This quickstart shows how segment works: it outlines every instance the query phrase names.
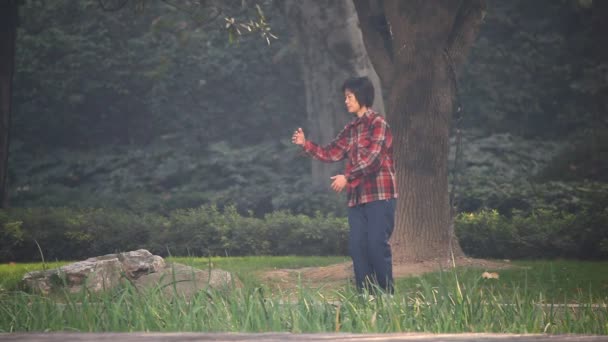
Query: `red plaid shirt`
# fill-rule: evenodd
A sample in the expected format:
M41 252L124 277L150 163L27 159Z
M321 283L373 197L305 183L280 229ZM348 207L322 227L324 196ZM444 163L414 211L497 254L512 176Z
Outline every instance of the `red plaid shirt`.
M365 114L349 123L332 142L324 146L320 146L307 140L303 147L305 152L315 158L325 162L333 162L348 158L344 175L348 179L347 190L348 206L350 207L378 200L397 198L397 192L393 159L393 137L389 127L384 118L370 108Z

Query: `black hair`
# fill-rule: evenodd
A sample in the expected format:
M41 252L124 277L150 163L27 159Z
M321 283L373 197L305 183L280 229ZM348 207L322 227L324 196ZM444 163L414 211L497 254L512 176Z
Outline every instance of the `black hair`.
M347 79L343 84L342 89L343 93L347 90L353 93L360 106L371 107L373 103L374 99L374 87L372 83L368 77L355 77Z

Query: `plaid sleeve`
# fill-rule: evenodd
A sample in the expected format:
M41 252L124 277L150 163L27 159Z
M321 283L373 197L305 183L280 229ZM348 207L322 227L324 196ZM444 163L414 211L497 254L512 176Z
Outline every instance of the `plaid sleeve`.
M346 158L348 149L348 126L346 126L338 135L333 141L328 144L324 146L320 146L308 140L307 139L303 147L305 152L314 158L326 162L332 162L339 161Z
M386 139L387 126L386 121L377 116L371 126L372 131L371 138L371 142L369 146L365 148L358 148L357 164L353 166L348 175L346 175L349 182L361 177L378 172L382 165L382 160L381 155L382 147Z

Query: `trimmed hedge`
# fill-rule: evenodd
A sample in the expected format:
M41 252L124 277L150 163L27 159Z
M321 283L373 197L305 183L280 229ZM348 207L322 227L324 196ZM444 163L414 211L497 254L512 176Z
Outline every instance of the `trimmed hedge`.
M46 260L74 260L121 251L145 248L158 255L194 256L245 255L345 255L347 251L347 241L348 227L346 219L318 213L313 216L291 214L285 211L276 211L261 218L239 214L234 206L228 206L221 210L214 204L192 209L181 209L170 212L167 216L150 213L134 213L123 210L111 209L38 208L0 210L0 262L15 261L33 261L41 259L38 243Z
M461 246L466 254L474 257L495 258L553 258L558 257L588 259L608 258L608 208L596 211L586 210L576 213L571 213L546 209L540 209L534 210L529 213L515 210L508 216L502 215L496 210L483 210L476 213L462 213L457 217L456 230Z
M145 248L158 255L192 256L243 255L347 255L348 226L346 218L318 213L312 216L292 214L286 211L277 211L260 218L250 215L241 215L233 205L220 210L215 204L197 208L175 210L166 215L151 213L137 213L114 209L34 208L17 208L0 211L0 262L17 261L36 261L41 259L38 243L46 260L72 260L121 251ZM462 213L457 216L456 232L464 252L471 256L489 258L550 258L559 257L591 259L608 257L608 208L601 210L572 213L542 209L530 212L514 211L507 217L496 210L484 210L474 213Z

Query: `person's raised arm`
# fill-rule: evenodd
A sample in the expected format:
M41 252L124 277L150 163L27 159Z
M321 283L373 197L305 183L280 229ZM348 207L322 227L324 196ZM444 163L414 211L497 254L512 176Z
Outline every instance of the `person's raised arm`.
M306 153L319 160L326 162L332 162L339 161L345 158L348 148L348 126L346 126L334 140L325 146L320 146L306 139L304 133L300 127L295 131L292 137L292 141L294 144L302 146Z

